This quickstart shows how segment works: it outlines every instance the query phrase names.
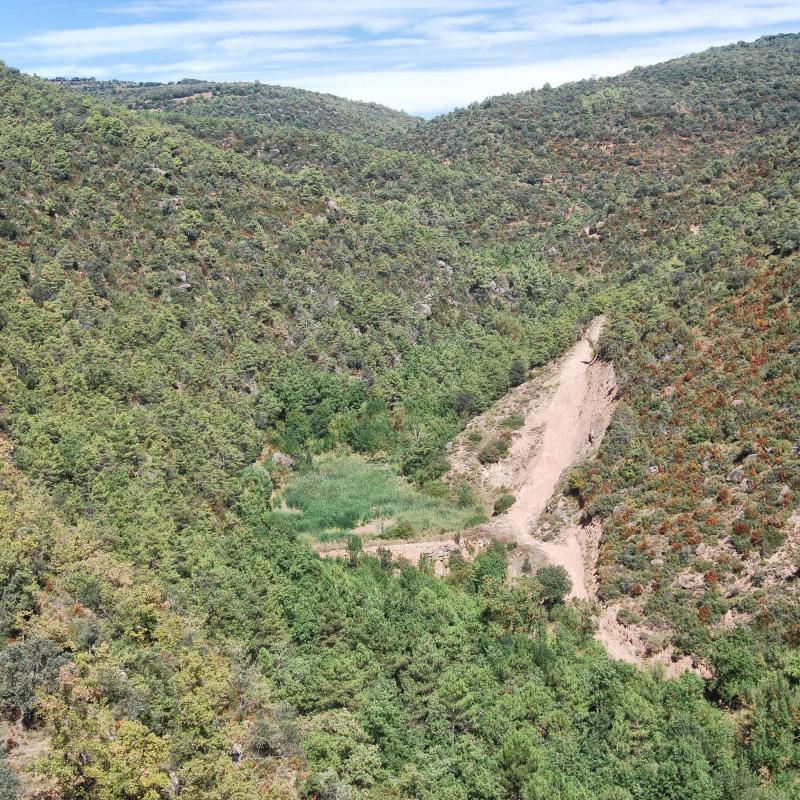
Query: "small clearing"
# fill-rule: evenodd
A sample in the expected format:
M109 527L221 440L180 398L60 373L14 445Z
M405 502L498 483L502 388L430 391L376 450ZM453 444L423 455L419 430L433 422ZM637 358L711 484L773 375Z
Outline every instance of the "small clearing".
M50 736L46 731L25 729L20 724L0 723L0 747L5 751L8 764L22 780L22 791L19 796L20 800L38 800L55 797L57 792L56 781L37 772L36 764L50 753Z
M214 94L210 91L203 91L186 96L173 98L173 101L178 105L183 105L198 99L210 99Z
M368 461L359 455L335 453L316 458L312 470L296 477L280 494L277 514L297 532L314 538L319 542L341 542L352 535L392 538L393 531L409 539L429 531L437 531L444 534L466 529L485 519L482 509L475 505L461 506L447 499L424 495L405 479L397 475L389 465Z

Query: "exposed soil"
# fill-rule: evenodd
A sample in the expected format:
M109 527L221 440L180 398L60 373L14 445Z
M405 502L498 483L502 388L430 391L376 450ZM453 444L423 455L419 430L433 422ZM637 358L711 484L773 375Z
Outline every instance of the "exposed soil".
M210 99L214 94L210 91L205 91L186 96L173 98L174 102L179 105L184 105L191 101L202 98L203 99Z
M508 511L491 522L489 526L496 535L515 540L519 545L536 548L553 563L563 566L572 578L574 596L589 598L581 540L582 528L569 527L557 541L545 541L537 530L537 523L566 471L592 454L601 442L615 406L616 383L612 365L597 360L594 356L594 346L602 330L604 318L598 317L592 323L587 333L557 365L552 375L543 383L540 401L529 408L524 426L514 439L508 464L496 471L517 499Z
M488 536L476 536L473 531L463 536L458 539L447 537L417 541L390 540L386 541L369 541L364 544L364 551L374 555L381 550L387 550L395 560L404 559L413 564L418 564L424 555L430 559L435 575L446 575L449 558L454 552L459 552L467 559L473 557L491 544L492 538ZM338 543L315 545L315 550L324 557L346 557L349 552Z
M50 745L49 735L45 731L35 730L27 730L16 724L2 723L0 727L0 748L6 753L9 765L21 780L22 786L21 799L26 800L41 800L54 797L56 789L54 781L34 771L37 761L49 753Z

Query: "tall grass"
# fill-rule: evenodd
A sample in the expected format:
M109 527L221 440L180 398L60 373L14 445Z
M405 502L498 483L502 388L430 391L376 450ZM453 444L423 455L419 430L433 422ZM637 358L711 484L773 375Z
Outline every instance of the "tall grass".
M460 530L483 520L483 510L472 504L464 507L451 500L423 494L388 466L369 462L357 455L328 455L320 458L310 472L295 479L285 490L283 496L291 512L276 512L299 532L308 533L322 540L338 538L354 528L375 519L389 519L395 524L386 529L389 537L394 525L411 526L412 535Z

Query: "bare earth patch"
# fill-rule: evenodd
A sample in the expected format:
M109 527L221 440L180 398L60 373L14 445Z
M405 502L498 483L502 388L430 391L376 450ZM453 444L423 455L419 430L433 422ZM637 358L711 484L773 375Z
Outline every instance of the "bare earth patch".
M210 99L213 95L211 91L205 91L186 96L174 98L174 102L178 105L183 105L197 99Z
M47 732L40 730L27 730L16 724L2 723L0 727L0 745L6 752L9 765L22 781L22 800L41 800L54 797L55 782L35 772L37 761L48 754L50 749L50 738Z

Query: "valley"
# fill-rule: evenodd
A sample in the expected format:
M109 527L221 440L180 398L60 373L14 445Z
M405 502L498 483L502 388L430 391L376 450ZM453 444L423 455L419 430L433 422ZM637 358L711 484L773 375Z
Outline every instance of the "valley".
M800 788L800 36L783 34L711 49L623 74L493 97L426 121L379 105L257 82L45 80L0 63L0 796L4 800L385 800L793 800Z

